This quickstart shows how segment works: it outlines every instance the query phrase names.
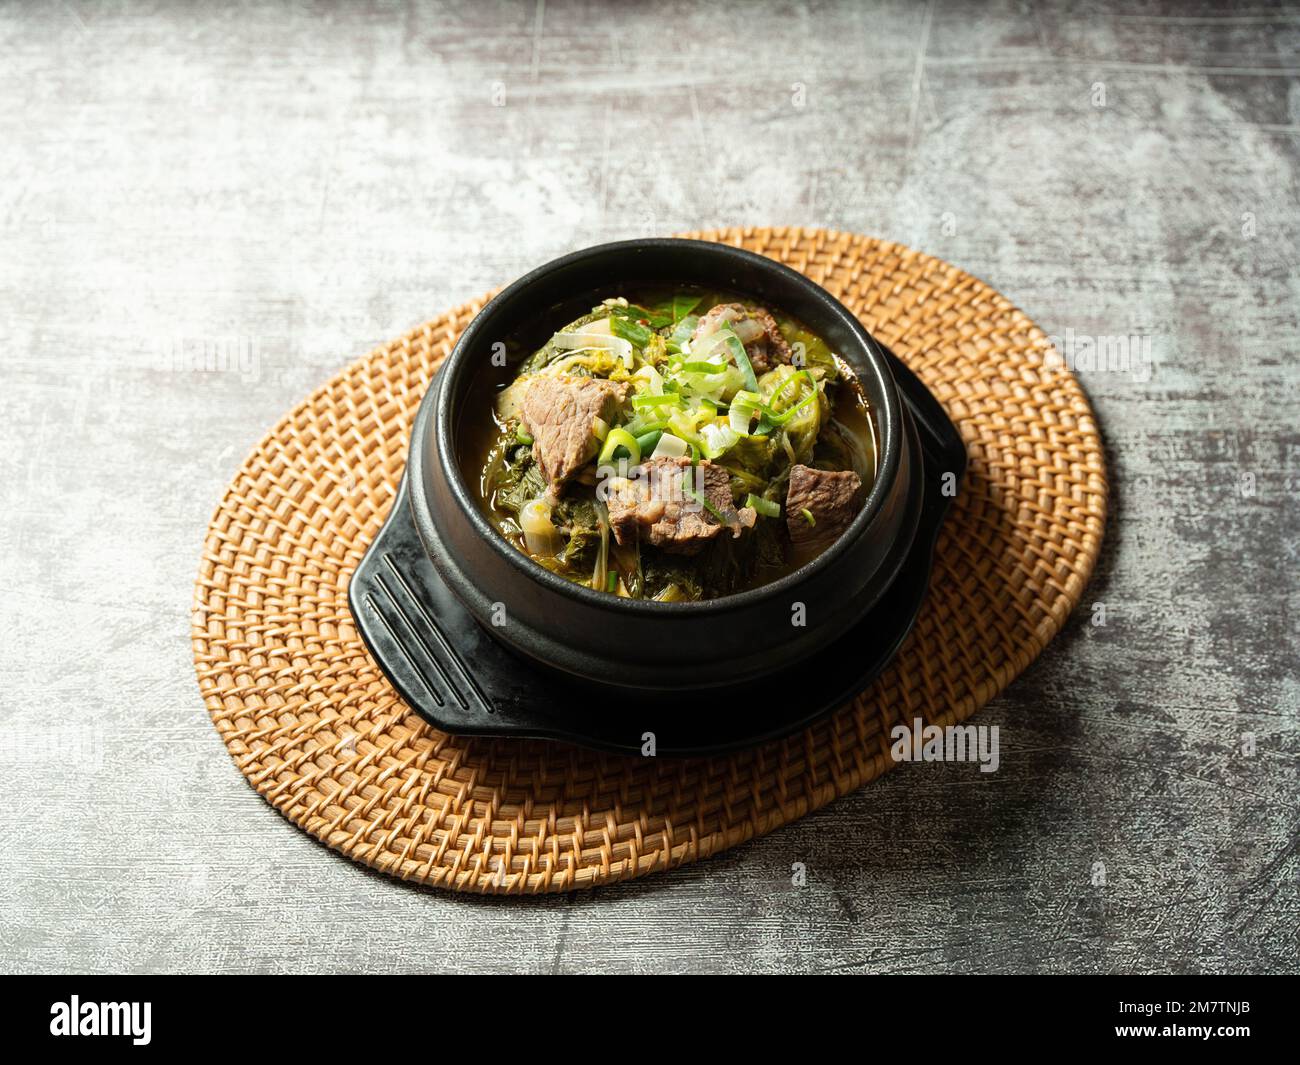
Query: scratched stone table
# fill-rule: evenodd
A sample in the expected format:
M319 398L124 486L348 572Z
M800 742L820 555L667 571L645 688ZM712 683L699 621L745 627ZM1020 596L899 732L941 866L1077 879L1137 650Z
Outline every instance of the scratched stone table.
M1297 969L1297 479L1300 474L1297 302L1300 8L1081 4L1024 11L1022 5L786 3L730 15L690 8L541 2L524 6L90 4L0 7L0 770L0 963L12 970L235 970L1284 971ZM200 702L190 661L189 603L205 522L244 454L285 409L369 346L558 254L602 240L745 223L815 225L874 234L926 249L993 283L1041 324L1079 366L1108 444L1114 518L1086 604L1033 668L975 720L1000 727L1000 766L912 764L772 836L675 873L574 897L489 901L410 888L342 860L282 820L234 770Z

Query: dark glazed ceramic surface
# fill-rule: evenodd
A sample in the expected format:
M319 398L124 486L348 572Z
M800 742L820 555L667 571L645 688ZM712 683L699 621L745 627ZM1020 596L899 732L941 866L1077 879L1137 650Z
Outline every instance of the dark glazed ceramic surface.
M558 671L601 685L625 688L687 691L746 682L787 669L816 652L864 616L883 595L910 553L922 506L921 458L910 436L890 365L882 349L841 303L805 277L769 259L723 245L685 240L644 240L605 245L576 252L524 276L491 301L463 334L421 407L412 434L408 484L414 525L440 576L471 614L504 643ZM871 406L878 436L878 474L860 514L837 543L808 565L771 584L716 600L670 604L622 599L573 584L538 566L496 533L479 509L474 490L463 474L457 434L464 419L480 416L494 385L508 381L515 368L492 365L493 346L531 326L540 340L591 305L593 296L648 282L688 283L738 292L798 317L851 365Z

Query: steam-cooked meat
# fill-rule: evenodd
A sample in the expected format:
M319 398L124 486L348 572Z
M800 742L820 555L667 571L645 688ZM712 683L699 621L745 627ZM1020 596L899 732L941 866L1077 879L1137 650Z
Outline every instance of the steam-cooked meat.
M858 510L857 496L862 484L857 474L851 471L822 471L798 464L791 468L786 498L786 515L787 525L793 544L825 546L837 539L851 523Z
M770 369L775 363L791 363L791 350L772 315L763 308L747 308L738 302L716 305L701 317L693 334L692 342L713 335L723 324L730 324L742 342L755 372L760 374Z
M618 478L611 482L608 503L611 528L619 545L634 542L639 535L642 542L672 553L693 554L728 527L735 537L755 523L756 513L750 508L734 509L730 487L730 476L725 468L703 461L693 468L689 459L661 457L649 461L631 471L628 478ZM709 507L728 518L726 524L720 523Z
M521 422L534 439L533 453L554 496L571 475L594 457L597 447L592 421L598 417L608 422L626 394L627 385L602 379L572 376L540 377L529 384L521 408Z

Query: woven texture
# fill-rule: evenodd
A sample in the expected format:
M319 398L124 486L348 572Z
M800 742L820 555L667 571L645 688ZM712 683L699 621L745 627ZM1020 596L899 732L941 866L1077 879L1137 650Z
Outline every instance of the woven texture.
M1086 397L1068 370L1046 360L1051 348L1042 331L994 290L949 264L896 244L820 230L735 229L690 235L741 246L787 263L829 289L921 376L958 425L969 451L968 477L940 535L928 599L897 659L854 703L796 736L735 754L694 761L620 757L547 742L473 739L438 733L409 710L371 659L352 623L346 599L349 577L389 511L402 472L411 421L438 365L484 301L453 309L355 363L284 418L245 462L211 521L196 587L192 642L199 682L210 715L241 772L268 801L304 830L358 862L407 879L465 891L512 893L561 891L634 877L701 858L778 828L890 769L888 730L898 719L943 725L963 721L1034 660L1078 602L1098 555L1107 495L1101 442Z

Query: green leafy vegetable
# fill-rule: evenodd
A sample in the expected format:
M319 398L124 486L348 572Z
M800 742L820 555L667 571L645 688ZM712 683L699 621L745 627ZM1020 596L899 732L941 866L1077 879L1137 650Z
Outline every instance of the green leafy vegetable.
M698 295L680 294L673 297L671 308L671 318L673 324L679 323L694 311L702 301L703 296Z
M521 364L514 380L491 401L495 430L479 473L485 507L497 529L546 569L607 594L671 602L724 596L787 573L792 560L786 514L817 524L812 510L783 507L792 466L800 462L822 470L853 469L869 477L875 466L875 439L854 383L825 342L789 318L776 315L778 328L791 347L791 359L757 375L741 337L754 341L759 329L746 318L695 340L702 313L737 296L648 290L642 303L609 299L562 329ZM652 457L711 464L726 471L730 495L709 498L700 479L684 478L682 495L736 535L722 534L703 544L656 544L649 535L617 541L598 490L600 472L592 464L575 471L563 485L547 484L533 453L540 446L522 420L525 397L537 378L595 378L623 384L620 403L602 406L591 422L600 464L615 464L623 473ZM765 519L744 527L736 522L738 506Z
M532 373L540 371L562 356L569 354L569 350L556 341L556 337L566 333L581 332L583 327L610 316L608 308L602 307L569 323L562 329L557 331L545 345L523 363L520 373Z
M566 496L553 507L552 518L568 538L567 546L559 557L562 564L571 570L590 571L600 544L598 515L594 502L589 499Z
M517 516L524 504L545 492L546 481L527 448L518 448L516 460L503 467L495 478L495 500L497 504Z
M616 314L611 316L610 321L611 334L626 339L638 348L644 349L649 343L653 334L650 329L631 318Z
M673 324L675 320L665 313L650 310L642 306L629 303L626 307L614 304L611 308L612 315L640 322L644 322L654 329L662 328Z
M775 428L785 426L813 404L818 402L820 395L816 378L808 370L799 370L785 376L766 403L761 406L760 422L755 434L762 435L769 433ZM791 382L806 381L808 393L788 408L778 409L778 403Z

